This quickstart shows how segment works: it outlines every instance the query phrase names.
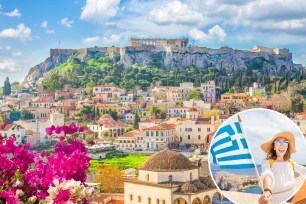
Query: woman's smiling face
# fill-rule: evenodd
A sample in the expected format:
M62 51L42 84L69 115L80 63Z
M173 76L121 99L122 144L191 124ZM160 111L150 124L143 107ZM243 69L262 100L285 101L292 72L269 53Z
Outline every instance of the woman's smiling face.
M274 142L274 148L276 152L277 157L282 157L282 159L287 151L289 145L289 141L288 143L287 139L283 138L277 138Z

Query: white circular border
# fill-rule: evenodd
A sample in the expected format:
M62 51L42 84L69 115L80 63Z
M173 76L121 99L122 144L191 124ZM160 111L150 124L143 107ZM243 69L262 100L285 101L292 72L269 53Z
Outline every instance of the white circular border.
M222 191L216 183L212 173L210 160L210 156L211 144L212 144L215 137L215 135L219 130L219 129L225 125L227 125L226 122L230 119L234 117L237 117L237 115L243 113L243 112L258 111L256 110L266 111L278 114L288 119L297 130L300 134L300 135L304 137L303 133L302 132L298 126L290 119L285 115L277 111L263 108L252 108L254 109L250 109L244 110L234 114L224 121L216 131L210 143L208 155L208 166L210 174L211 177L216 187L224 197L225 197L231 202L237 204L245 204L243 203L238 203L232 200L228 197L223 194L224 189ZM303 183L302 181L298 189L296 190L299 191L305 181L306 177L304 175ZM286 200L282 202L285 202L294 196L296 194L293 194ZM306 148L306 140L304 140L305 146ZM260 195L259 193L258 195Z

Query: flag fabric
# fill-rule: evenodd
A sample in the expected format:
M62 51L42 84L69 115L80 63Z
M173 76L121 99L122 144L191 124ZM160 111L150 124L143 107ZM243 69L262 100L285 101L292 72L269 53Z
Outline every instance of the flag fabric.
M243 135L241 127L239 122L234 122L223 127L219 129L215 136L211 145L210 151L213 159L213 163L220 165L220 169L235 169L254 168L255 166L252 159L247 143Z

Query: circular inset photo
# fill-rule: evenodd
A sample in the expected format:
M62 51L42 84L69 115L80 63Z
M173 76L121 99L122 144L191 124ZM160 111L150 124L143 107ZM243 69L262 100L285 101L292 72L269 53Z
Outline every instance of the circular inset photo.
M229 199L228 203L247 204L269 203L276 204L285 202L291 199L301 186L306 176L306 144L304 136L295 123L284 115L278 112L266 109L252 109L243 111L232 116L222 124L215 134L210 144L209 167L211 175L216 185L225 197ZM225 204L227 203L224 199L221 203Z

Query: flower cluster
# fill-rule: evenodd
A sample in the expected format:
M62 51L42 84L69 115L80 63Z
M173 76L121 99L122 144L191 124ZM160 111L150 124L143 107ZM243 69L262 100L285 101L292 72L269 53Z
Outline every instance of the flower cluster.
M86 177L86 171L90 165L87 150L82 141L68 137L68 135L77 134L84 131L85 127L78 127L73 123L68 126L52 127L46 129L47 134L50 135L54 133L58 134L63 133L64 135L60 137L60 141L54 147L54 154L47 156L44 151L39 154L35 152L29 152L30 144L20 145L16 145L16 140L13 136L5 140L0 136L0 203L5 202L9 204L22 203L56 203L60 204L65 203L87 203L89 197L91 193L86 187L85 183Z

